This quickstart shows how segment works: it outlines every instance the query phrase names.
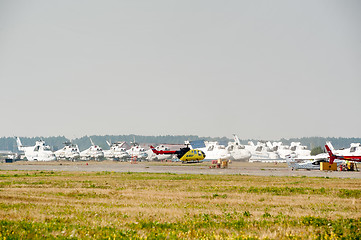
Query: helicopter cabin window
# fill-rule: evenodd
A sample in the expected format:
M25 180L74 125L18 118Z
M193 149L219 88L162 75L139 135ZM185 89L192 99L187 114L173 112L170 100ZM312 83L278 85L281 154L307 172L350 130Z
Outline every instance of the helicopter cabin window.
M40 146L36 146L34 149L34 151L39 151Z
M229 151L233 151L234 147L235 146L230 146L229 149Z
M350 150L350 152L355 152L356 151L356 147L351 147Z
M296 150L296 146L292 146L291 149L291 151L295 151Z
M255 151L262 151L262 146L258 146Z
M213 145L209 147L208 150L209 151L213 151L214 147Z

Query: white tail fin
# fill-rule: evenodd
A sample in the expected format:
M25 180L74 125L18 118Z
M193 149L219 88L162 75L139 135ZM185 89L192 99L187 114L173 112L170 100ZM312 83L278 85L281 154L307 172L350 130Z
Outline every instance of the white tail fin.
M329 140L328 142L327 140L326 145L328 145L329 149L330 148L332 152L335 152L335 150L333 146Z
M237 145L241 145L240 141L237 135L235 134L233 134L234 140Z
M23 151L24 150L23 146L19 137L16 138L17 146L19 151Z
M267 141L266 144L268 148L272 150L273 148L273 146L271 142L269 141Z
M111 141L107 141L106 139L106 142L110 148L111 145Z
M251 146L255 146L253 142L254 141L250 141L247 143Z
M91 142L92 146L96 146L95 145L91 138L89 136L89 138Z
M290 155L286 155L285 157L286 159L287 165L292 168L295 168L297 165L294 158Z

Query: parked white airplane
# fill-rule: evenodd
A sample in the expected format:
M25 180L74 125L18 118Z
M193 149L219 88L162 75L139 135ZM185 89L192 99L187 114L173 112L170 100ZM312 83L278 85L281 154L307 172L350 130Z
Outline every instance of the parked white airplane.
M126 151L125 147L126 142L119 142L111 143L107 141L106 141L110 148L109 150L104 150L104 157L109 159L120 160L124 161L130 158L130 156Z
M28 161L52 161L56 160L56 157L54 153L53 153L48 145L45 145L45 144L44 140L36 141L35 146L23 146L19 137L17 137L16 140L19 152L20 151L24 151L25 155Z
M320 166L321 162L329 162L329 158L328 154L324 153L322 153L315 156L310 156L307 160L304 156L300 158L296 158L291 155L286 156L286 160L289 167L293 170L301 169L312 170L320 170ZM343 160L337 160L333 161L336 162L338 168L342 163L343 165Z
M273 142L272 147L271 149L275 152L281 157L279 158L285 159L287 155L293 154L292 153L292 151L289 146L285 145L284 146L282 142Z
M257 145L253 145L255 144L251 141L247 143L249 144L247 145L245 145L245 149L249 150L250 151L252 155L250 159L251 160L261 160L276 159L280 159L280 157L277 153L272 151L267 145L265 142L257 142Z
M337 150L335 150L331 143L332 142L326 142L326 143L330 148L334 154L342 156L360 156L361 154L361 144L359 143L352 143L350 144L350 148L344 148Z
M70 142L64 142L65 146L63 148L56 151L55 152L56 157L59 159L65 159L73 161L79 159L80 157L80 152L78 146L79 145L73 144Z
M311 151L307 149L307 147L300 144L302 143L298 142L291 142L290 149L297 157L304 156L310 156L310 153Z
M233 134L234 140L234 142L229 142L227 148L226 148L227 150L230 154L231 155L230 160L235 161L249 161L252 155L251 155L250 151L245 149L244 145L241 144L239 139L237 135Z
M173 155L171 154L158 154L158 155L154 153L151 149L147 150L146 152L148 156L147 159L150 161L157 161L168 160L172 159ZM156 151L170 151L170 148L162 144L155 147Z
M136 158L136 159L141 161L142 160L146 160L148 156L148 155L143 147L139 146L140 145L134 142L133 141L133 146L128 150L127 151L131 158Z
M98 160L99 160L104 157L104 154L102 148L94 144L91 138L89 138L92 145L87 149L81 152L80 153L80 159L85 160L93 159Z
M189 143L187 141L186 144L189 144L191 149L197 149L202 151L205 153L205 157L203 161L209 161L221 159L225 160L229 160L231 159L231 155L224 145L221 145L217 142L213 142L197 140L198 141L193 141Z

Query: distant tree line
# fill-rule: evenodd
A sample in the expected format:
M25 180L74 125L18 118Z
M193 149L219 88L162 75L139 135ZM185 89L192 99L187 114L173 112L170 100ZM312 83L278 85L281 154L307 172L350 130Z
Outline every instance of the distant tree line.
M91 143L89 137L93 140L94 144L98 145L104 149L109 149L106 141L114 142L121 141L142 143L157 144L165 143L172 144L182 144L186 141L204 140L209 141L218 141L221 145L234 140L226 137L201 137L194 135L174 135L152 136L135 135L131 134L129 135L100 135L84 136L80 138L73 139L72 142L78 145L80 150L83 150L90 147ZM274 140L270 141L280 141L289 146L291 142L301 142L302 145L306 145L310 150L320 146L323 150L326 141L330 141L336 149L345 148L349 147L351 143L357 143L361 142L361 138L335 138L313 137L305 137L301 138L297 138ZM51 146L54 151L58 150L64 146L63 142L70 141L64 136L53 137L20 137L23 145L28 146L34 145L37 140L42 139L46 142L46 144ZM15 138L11 137L2 137L0 140L0 150L17 152L17 147ZM241 140L241 144L247 144L249 140L255 143L260 140L252 139Z

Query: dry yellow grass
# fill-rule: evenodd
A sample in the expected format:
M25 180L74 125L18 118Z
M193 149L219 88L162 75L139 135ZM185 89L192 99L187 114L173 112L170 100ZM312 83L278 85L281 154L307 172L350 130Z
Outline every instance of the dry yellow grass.
M106 172L94 173L76 172L0 171L0 219L3 225L0 229L1 236L10 237L9 231L13 231L12 235L21 238L61 237L72 238L102 238L107 237L124 238L215 238L261 238L282 239L296 238L307 239L336 237L360 237L361 210L361 179L344 179L293 177L279 177L191 175L136 173L114 173ZM35 237L35 229L43 234ZM344 221L352 225L343 227ZM336 230L339 235L332 235ZM29 227L26 223L31 223Z

